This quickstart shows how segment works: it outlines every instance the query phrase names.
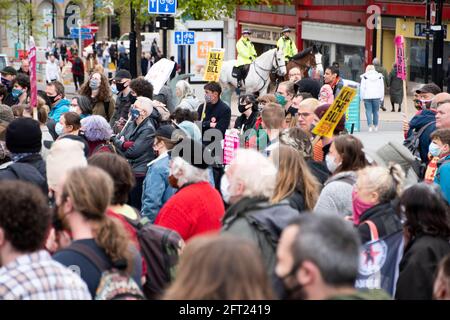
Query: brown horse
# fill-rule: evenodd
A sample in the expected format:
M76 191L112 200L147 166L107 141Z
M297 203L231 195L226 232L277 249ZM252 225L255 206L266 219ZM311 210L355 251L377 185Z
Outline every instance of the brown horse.
M288 62L286 66L287 70L286 71L286 75L283 77L278 77L273 73L270 74L270 78L272 83L279 83L285 81L289 79L288 75L291 68L298 67L301 71L303 79L309 77L309 72L310 68L315 68L317 65L315 56L318 52L317 48L314 45L293 56Z

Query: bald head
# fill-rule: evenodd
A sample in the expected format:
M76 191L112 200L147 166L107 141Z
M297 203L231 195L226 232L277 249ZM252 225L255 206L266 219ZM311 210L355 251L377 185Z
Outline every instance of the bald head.
M135 106L142 110L146 112L147 116L151 115L151 114L153 110L153 104L152 100L146 97L137 97L137 98L134 104L135 104Z
M450 94L445 92L441 93L440 93L436 95L435 95L432 101L431 106L430 108L435 110L438 108L438 104L440 104L445 101L450 101Z

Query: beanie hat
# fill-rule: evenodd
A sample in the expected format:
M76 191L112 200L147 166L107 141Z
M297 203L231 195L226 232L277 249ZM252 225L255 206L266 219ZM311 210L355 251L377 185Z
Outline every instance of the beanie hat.
M39 122L31 118L19 118L12 121L8 126L6 130L6 134L5 138L6 146L11 153L36 153L41 151L42 143L42 133L40 127Z
M47 156L46 163L47 179L49 188L54 190L68 171L74 168L87 166L87 161L84 152L84 145L78 141L70 139L60 139L53 143L51 148Z

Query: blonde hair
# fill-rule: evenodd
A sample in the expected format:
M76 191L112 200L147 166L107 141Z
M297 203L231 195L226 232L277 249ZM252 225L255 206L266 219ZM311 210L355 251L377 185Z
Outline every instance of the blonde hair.
M288 197L296 191L302 194L302 195L305 200L305 209L312 210L316 203L319 196L320 184L310 171L304 159L298 151L292 147L287 145L281 145L273 151L273 159L277 159L278 163L278 172L274 194L271 199L271 203L277 203Z
M300 102L299 107L306 108L310 111L313 112L315 111L317 107L321 104L320 101L314 98L309 98Z
M368 190L378 193L380 203L386 203L400 196L403 190L405 178L405 174L400 165L398 164L390 163L387 168L379 166L368 166L358 171L358 181L364 180L364 187Z
M373 65L367 65L366 70L366 72L370 71L375 70L375 66Z
M242 182L245 187L243 194L244 197L262 197L270 199L272 196L275 188L276 176L277 171L275 165L267 158L260 153L252 149L240 149L236 152L236 156L231 165L235 167L233 178Z
M71 198L75 210L80 213L88 221L92 222L95 241L105 252L112 262L126 262L127 270L131 274L132 266L132 262L129 250L129 238L123 226L119 222L108 216L105 213L112 200L114 189L114 184L112 179L104 170L97 167L87 166L88 167L72 169L68 174L63 187L62 192L63 198Z

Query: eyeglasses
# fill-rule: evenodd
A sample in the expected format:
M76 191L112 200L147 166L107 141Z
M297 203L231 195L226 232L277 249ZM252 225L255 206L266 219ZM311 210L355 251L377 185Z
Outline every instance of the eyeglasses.
M302 113L298 113L299 116L303 118L305 118L313 114L308 112L304 112Z
M302 74L300 73L291 73L290 72L289 77L298 76Z

